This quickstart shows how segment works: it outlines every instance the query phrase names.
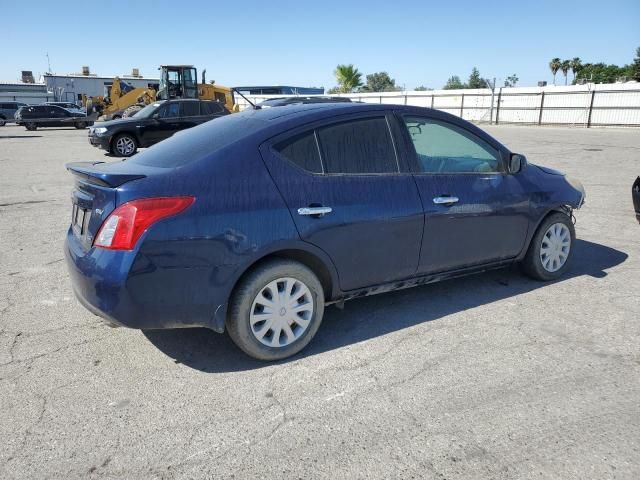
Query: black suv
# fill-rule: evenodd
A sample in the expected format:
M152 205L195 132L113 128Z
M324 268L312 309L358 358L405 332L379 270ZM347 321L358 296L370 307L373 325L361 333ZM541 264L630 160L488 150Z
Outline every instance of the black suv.
M18 125L24 125L27 130L35 130L39 127L74 127L78 129L83 129L94 123L86 118L86 114L78 111L71 111L55 105L42 104L44 105L31 105L22 107L15 113L15 120Z
M217 101L211 101L192 99L158 101L148 105L131 117L103 122L97 124L89 130L89 141L93 146L104 149L117 156L128 157L134 155L139 147L148 147L172 136L175 132L189 128L230 113L223 104Z

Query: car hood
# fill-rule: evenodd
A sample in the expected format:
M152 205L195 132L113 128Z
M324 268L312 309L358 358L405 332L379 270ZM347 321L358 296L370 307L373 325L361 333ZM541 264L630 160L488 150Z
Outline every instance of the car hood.
M565 174L563 172L547 167L534 164L533 165L545 173L549 174L554 175L564 176Z
M147 119L130 117L132 118L125 118L119 119L100 122L96 122L93 127L103 127L107 128L115 126L119 126L139 124L145 123Z

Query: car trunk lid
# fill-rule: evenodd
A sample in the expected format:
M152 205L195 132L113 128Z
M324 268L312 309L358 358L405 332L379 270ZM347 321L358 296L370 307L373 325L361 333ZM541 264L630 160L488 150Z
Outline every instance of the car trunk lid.
M71 226L73 231L86 249L90 248L94 238L104 221L117 205L117 188L129 182L147 177L146 173L140 173L144 168L122 162L115 163L95 162L75 162L64 165L75 177L75 187L71 195L72 205Z

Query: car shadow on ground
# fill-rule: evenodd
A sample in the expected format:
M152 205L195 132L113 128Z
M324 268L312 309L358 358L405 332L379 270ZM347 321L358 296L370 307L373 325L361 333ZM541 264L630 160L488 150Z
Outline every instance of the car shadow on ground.
M311 344L299 354L280 363L320 354L348 345L360 342L486 304L525 293L573 278L586 275L596 278L603 278L607 276L606 270L623 263L629 255L615 249L587 241L577 239L570 270L559 280L549 283L534 281L524 276L514 267L389 293L353 300L346 303L344 311L332 306L326 309L323 323ZM149 330L143 332L150 342L176 362L208 373L242 371L264 367L273 364L257 361L247 356L237 348L226 334L221 335L205 328L174 330Z
M0 135L0 139L13 139L32 138L42 138L42 135Z

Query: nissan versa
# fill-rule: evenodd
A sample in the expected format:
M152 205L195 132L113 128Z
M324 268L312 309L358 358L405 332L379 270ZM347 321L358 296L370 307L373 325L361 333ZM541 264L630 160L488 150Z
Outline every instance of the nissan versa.
M326 304L518 263L529 276L539 280L555 280L567 270L575 239L572 211L580 207L586 195L581 184L559 172L531 164L470 123L443 112L408 106L339 103L299 105L249 110L186 130L126 161L109 163L81 162L66 165L75 178L71 224L64 249L75 294L87 309L115 324L144 329L202 326L221 332L225 331L246 354L261 360L283 359L300 351L311 341L321 324Z

